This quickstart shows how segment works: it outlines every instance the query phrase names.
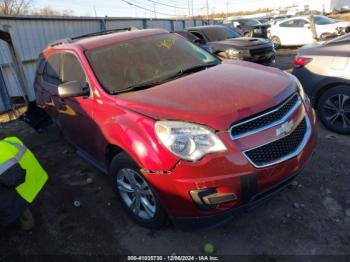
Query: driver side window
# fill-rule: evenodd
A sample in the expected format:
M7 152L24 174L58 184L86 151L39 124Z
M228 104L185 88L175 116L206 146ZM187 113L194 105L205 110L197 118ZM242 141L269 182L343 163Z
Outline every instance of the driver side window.
M66 53L62 54L62 62L61 79L63 83L69 82L72 81L77 81L82 85L80 86L85 86L87 82L85 73L78 59L74 54L70 53Z

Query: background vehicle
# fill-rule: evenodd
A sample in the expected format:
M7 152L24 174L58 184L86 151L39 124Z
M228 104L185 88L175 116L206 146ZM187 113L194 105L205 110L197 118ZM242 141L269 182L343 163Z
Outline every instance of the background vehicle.
M328 42L322 44L306 46L300 49L295 60L295 66L293 73L301 82L306 92L311 99L312 103L318 110L319 117L326 127L335 132L349 134L350 132L350 43L350 35L345 35Z
M314 43L315 41L313 37L310 25L310 16L302 16L300 17L296 17L279 22L273 26L269 30L269 36L277 49L280 46L299 46ZM338 21L334 20L324 16L319 16L314 16L315 20L317 35L318 39L326 39L333 36L339 36L340 33L345 30L346 27L350 25L350 22Z
M229 26L239 32L242 36L247 37L256 37L267 38L267 29L271 26L268 24L263 24L257 19L239 18L241 19L237 19L226 21L224 24Z
M212 53L212 49L211 48L206 41L202 41L204 40L197 37L193 34L187 31L183 30L181 31L177 31L173 32L176 33L184 37L189 41L204 49L209 52Z
M217 25L215 26L204 26L188 28L187 31L191 33L208 45L213 53L225 59L237 59L260 63L264 63L269 64L275 60L275 51L272 42L267 39L243 37L238 33L232 29L224 26Z
M237 208L243 209L254 206L287 186L300 172L314 150L316 139L316 122L314 113L302 91L301 87L294 77L277 69L239 61L222 61L180 36L160 29L115 32L109 31L57 42L44 51L40 59L35 79L36 92L38 105L46 110L62 130L66 138L79 149L80 154L96 166L110 174L113 187L122 205L134 220L147 227L161 227L165 222L168 215L177 226L186 224L190 227L227 220Z

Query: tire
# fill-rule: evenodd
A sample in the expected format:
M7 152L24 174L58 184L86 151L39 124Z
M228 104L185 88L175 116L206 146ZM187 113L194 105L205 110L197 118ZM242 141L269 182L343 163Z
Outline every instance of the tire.
M318 102L318 114L321 121L325 127L337 133L344 134L350 134L350 86L337 86L326 91L320 98Z
M281 46L281 41L279 37L275 36L274 35L271 39L271 41L272 41L275 48L276 49L280 48Z
M135 222L142 226L149 228L158 229L165 225L167 221L167 216L165 211L161 205L160 201L154 190L141 173L139 166L124 152L117 155L112 159L109 171L112 181L113 189L120 201L123 207Z
M252 37L253 35L253 33L251 32L247 32L242 35L245 37Z

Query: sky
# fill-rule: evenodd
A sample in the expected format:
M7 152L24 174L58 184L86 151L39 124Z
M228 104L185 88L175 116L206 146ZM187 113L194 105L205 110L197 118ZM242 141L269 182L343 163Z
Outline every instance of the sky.
M68 9L73 11L74 15L83 16L98 16L121 17L165 17L169 18L189 14L188 5L192 10L192 1L194 15L205 15L207 11L206 5L207 0L33 0L32 5L35 8L50 7L57 10L63 10ZM208 0L209 10L209 13L230 11L229 12L248 10L255 10L261 8L276 8L291 5L295 3L299 4L315 0L285 0L281 1L275 0ZM131 5L125 2L133 4Z

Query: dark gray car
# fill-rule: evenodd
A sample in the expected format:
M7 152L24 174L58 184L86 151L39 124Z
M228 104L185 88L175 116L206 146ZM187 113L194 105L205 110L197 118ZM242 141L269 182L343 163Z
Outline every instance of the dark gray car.
M224 26L217 25L213 26L202 26L185 29L194 35L202 41L202 44L207 44L213 53L225 59L237 59L259 63L265 64L269 64L275 60L275 50L271 40L267 39L248 37L243 37L237 32L230 28Z
M314 106L318 111L319 118L327 128L338 133L346 134L350 134L350 35L348 34L322 44L304 46L299 51L294 62L295 66L293 73L300 81L311 100Z

